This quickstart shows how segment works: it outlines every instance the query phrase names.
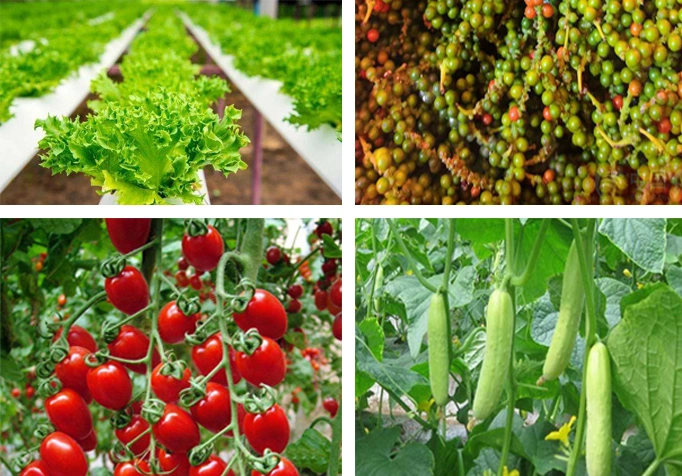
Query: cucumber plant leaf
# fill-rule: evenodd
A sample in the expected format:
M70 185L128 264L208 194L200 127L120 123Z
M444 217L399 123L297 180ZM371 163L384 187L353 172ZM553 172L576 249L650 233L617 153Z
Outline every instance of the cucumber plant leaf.
M632 301L624 310L624 317L612 331L608 341L608 347L612 357L614 388L622 404L637 415L652 443L659 461L682 465L682 320L679 315L682 304L682 298L667 286L660 286L653 293L640 293L646 297L638 301Z

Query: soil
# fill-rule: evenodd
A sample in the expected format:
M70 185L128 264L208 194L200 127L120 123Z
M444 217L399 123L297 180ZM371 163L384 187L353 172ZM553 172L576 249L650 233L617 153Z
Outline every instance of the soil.
M261 204L285 205L302 204L306 205L329 204L341 204L341 200L266 121L263 130L263 162L261 176ZM79 174L68 176L62 174L53 176L51 171L40 166L36 155L0 195L0 204L17 204L48 205L52 204L79 205L98 204L100 199L87 176ZM251 169L242 170L226 178L211 167L206 167L205 172L211 204L251 204ZM226 97L226 104L234 104L236 108L242 110L241 126L248 137L253 137L255 109L246 98L234 85L230 84L232 90ZM212 63L202 48L192 60L198 64ZM250 166L254 148L250 145L241 150L243 159ZM89 112L85 103L73 115L85 116Z

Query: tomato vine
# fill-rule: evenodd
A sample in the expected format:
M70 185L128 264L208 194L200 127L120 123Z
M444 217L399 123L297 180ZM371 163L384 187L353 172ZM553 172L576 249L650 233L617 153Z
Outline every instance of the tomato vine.
M4 432L0 460L15 475L46 465L51 474L62 474L59 461L50 437L70 448L78 458L93 450L105 451L115 466L114 474L184 474L221 469L216 474L298 474L299 468L336 475L340 472L340 408L326 410L336 391L340 396L340 358L331 329L335 314L340 320L340 220L336 231L326 219L317 226L331 229L305 258L334 263L321 273L316 261L317 284L302 279L296 300L304 301L297 312L286 312L283 303L291 283L300 280L301 259L263 266L263 245L269 242L278 247L280 225L256 219L208 224L202 220L188 220L178 241L179 220L149 219L146 235L131 247L125 241L133 236L114 231L126 223L107 222L107 230L119 253L100 253L98 241L84 249L103 258L100 271L106 282L106 290L76 292L74 299L39 285L38 290L56 299L59 308L77 307L73 313L41 313L33 333L18 326L18 334L34 341L36 360L23 353L20 365L35 373L37 392L15 407L22 419L24 403L39 414L44 401L50 422L40 423L33 437L42 443L39 460L33 460L38 447L24 431L20 431L25 450L18 452L13 436ZM11 223L0 221L4 297L12 303L3 318L18 322L24 290L14 287L18 281L8 264L26 259L18 250L48 248L46 266L36 270L38 282L45 282L41 272L61 265L50 261L60 239L77 246L62 248L65 255L81 255L78 238L88 228L91 238L98 227L95 220L73 223L68 237L53 232L41 237L39 230L47 224L58 230L58 221ZM289 415L292 408L317 408L335 415L318 418L290 445ZM268 295L267 308L259 308L257 317L270 326L268 319L284 319L284 326L271 339L250 324L248 309L259 295ZM310 296L321 288L333 290L328 312L312 312ZM181 241L183 255L177 264L185 279L169 270L169 250L177 250ZM92 411L96 418L70 421L56 410L69 405L85 418ZM102 441L101 435L113 434L97 422L109 414L116 438ZM82 456L85 465L74 466L71 475L87 474L88 457ZM81 325L99 328L103 347ZM75 275L81 283L93 282L94 270ZM322 422L330 425L328 441L314 427ZM313 456L307 452L312 440L326 451ZM277 414L281 436L273 436L270 421ZM4 364L10 348L19 356L17 342L1 349ZM111 305L125 316L97 321L111 312ZM225 448L227 441L231 454L227 463L216 451ZM325 382L316 375L323 371L331 381ZM188 363L188 350L192 350L191 359L198 373ZM236 321L235 315L242 315L248 324ZM196 275L201 286L189 285ZM293 244L288 254L300 252ZM299 403L304 392L306 403Z

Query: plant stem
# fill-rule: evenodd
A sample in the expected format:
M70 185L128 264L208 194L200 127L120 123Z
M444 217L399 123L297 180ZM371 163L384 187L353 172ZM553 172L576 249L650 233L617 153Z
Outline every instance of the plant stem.
M412 412L412 409L404 402L402 400L399 395L398 395L390 389L386 387L381 387L384 388L389 395L393 398L396 403L400 406L408 413ZM420 417L415 414L411 417L425 428L431 429L435 429L433 425Z
M317 246L319 247L314 248L310 253L303 258L298 261L294 267L289 277L285 286L285 290L288 290L292 283L295 277L297 272L304 263L321 250L321 247Z
M661 462L660 460L656 459L649 465L649 466L643 474L642 476L653 476L657 471L660 466Z
M145 247L142 253L142 263L141 270L147 282L151 282L154 270L157 265L160 266L160 263L157 263L157 254L161 254L161 248L160 243L162 240L161 234L163 230L163 219L159 218L152 219L150 234L148 241L151 242L158 239L159 243L155 246Z
M513 275L515 271L514 252L513 220L514 219L509 218L505 218L505 253L507 264L508 275Z
M264 225L264 219L248 219L247 224L247 230L240 249L245 253L246 263L243 277L251 280L255 283L258 271L262 258L262 248ZM227 319L221 318L218 322L221 335L222 355L221 369L225 369L230 395L237 395L229 359L229 347L227 343L230 337L227 325ZM219 312L224 312L224 283L225 265L230 255L226 253L219 262L216 281L220 292L216 293L217 305ZM238 409L236 399L230 399L232 421L230 425L233 432L233 437L237 447L242 448L238 420ZM246 470L243 458L237 453L236 471L238 475L246 475Z
M160 299L161 281L154 271L160 272L162 261L162 241L163 227L164 223L163 219L153 219L150 236L154 240L155 246L146 249L143 253L143 268L145 273L149 273L148 281L151 287L152 301L153 308L151 313L152 321L150 336L150 342L146 357L146 375L147 385L145 397L145 402L151 398L151 380L153 369L153 353L156 342L162 361L164 358L164 351L163 344L158 331L158 319ZM151 463L153 463L156 457L156 441L152 432L150 445Z
M535 268L537 260L539 256L546 233L550 223L550 219L543 219L532 249L524 270L521 275L516 275L511 278L511 284L515 286L522 286L526 284Z
M577 465L581 453L584 438L586 419L586 399L587 359L592 344L596 338L596 315L594 299L594 284L593 275L594 259L593 254L588 255L587 251L592 248L587 239L587 245L583 240L577 219L572 219L573 232L580 263L582 280L585 287L587 315L585 337L585 347L583 365L582 383L578 417L574 444L567 464L567 476L575 476ZM592 230L595 224L595 220L588 220L588 238L593 236Z
M407 248L402 238L398 232L394 223L392 219L386 219L387 222L390 228L393 232L403 253L408 261L408 263L418 281L428 290L435 293L437 291L437 287L424 278L419 270L415 261L411 254Z

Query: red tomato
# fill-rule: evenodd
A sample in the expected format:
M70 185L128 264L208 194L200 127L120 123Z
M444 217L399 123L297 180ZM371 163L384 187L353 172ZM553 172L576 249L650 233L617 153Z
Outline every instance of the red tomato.
M333 228L330 222L326 221L319 223L315 231L316 235L317 233L318 238L322 238L322 235L326 234L331 236L333 232Z
M286 365L284 353L274 340L264 336L262 343L251 356L241 352L237 352L236 358L237 368L242 376L250 383L255 386L259 386L265 384L272 386L276 386L283 381L286 373Z
M337 307L340 308L342 307L342 278L338 278L332 285L329 294L330 301Z
M77 325L72 325L69 330L67 337L67 343L71 346L78 346L83 347L92 352L96 352L98 348L96 341L86 329ZM61 335L64 328L59 328L54 336L53 341L54 343Z
M50 476L49 470L42 460L37 460L32 462L21 471L20 476Z
M111 355L120 358L130 360L138 360L146 357L150 344L150 340L144 332L134 326L125 324L121 327L118 335L112 343L108 344L108 348ZM141 374L145 374L147 369L145 363L131 364L122 364L134 372ZM155 347L152 358L153 364L155 367L160 361L160 355Z
M179 398L179 393L190 386L189 380L191 376L191 372L189 368L185 368L182 379L177 379L170 375L165 376L161 374L161 369L164 363L159 363L153 370L151 378L151 387L157 397L167 403L176 403Z
M337 413L339 408L339 404L335 398L331 397L326 397L323 402L323 406L327 412L329 412L330 416L333 418L335 417Z
M184 271L188 269L189 265L187 261L184 257L180 257L177 262L178 268L179 270Z
M299 476L299 472L291 462L287 459L283 457L278 465L270 472L265 475L256 471L252 471L252 476Z
M176 272L175 277L177 286L182 288L187 287L189 283L189 279L185 271L181 269L181 271Z
M92 451L96 449L98 443L97 434L94 428L93 431L85 438L77 441L81 448L86 452Z
M106 408L117 411L123 409L130 401L132 394L132 383L130 378L124 367L120 363L113 361L109 361L95 368L90 369L87 375L87 384L92 396L98 403Z
M210 382L206 386L206 395L193 406L191 408L192 415L197 422L205 428L216 434L231 422L231 403L229 390L225 387L216 383Z
M304 291L303 287L299 284L294 284L289 287L288 291L288 295L292 298L294 299L298 299L302 296Z
M68 388L65 388L56 394L46 399L44 403L47 414L51 422L57 430L64 433L77 440L85 439L93 430L93 424L91 415L87 405L81 396L73 390Z
M274 404L272 407L262 414L257 414L247 413L244 420L244 434L249 443L258 454L262 455L267 448L277 453L282 453L288 444L290 435L290 428L288 420L284 411L278 404Z
M151 219L131 219L119 218L115 219L105 219L107 230L111 241L115 248L122 254L126 254L144 245L148 240L151 224Z
M146 307L149 302L149 291L147 283L141 272L132 266L127 265L118 275L105 280L105 290L109 300L114 307L127 314L132 315Z
M158 458L160 466L163 471L165 476L188 476L190 469L190 463L186 453L168 453L165 449L161 449L158 454Z
M69 388L74 390L79 393L84 400L88 403L92 400L87 383L87 375L90 369L86 364L84 360L91 352L87 349L79 346L73 346L69 348L69 354L60 362L56 364L56 376L61 382L64 388Z
M340 341L342 340L342 315L340 312L334 319L332 326L332 332L335 338Z
M330 314L334 316L336 315L342 311L342 309L334 304L331 300L331 293L328 293L328 295L327 308Z
M321 268L325 276L330 276L335 274L337 269L337 264L335 259L327 259L323 264Z
M203 284L201 280L200 276L196 275L192 275L189 279L189 284L192 288L196 290L200 290L203 288Z
M74 439L62 432L54 432L47 436L40 445L40 455L51 476L86 476L88 472L88 461L82 449Z
M174 404L168 404L164 410L163 414L160 420L152 426L153 432L158 442L171 452L187 452L200 443L200 434L198 426L190 414L181 408Z
M192 348L192 359L199 372L203 375L208 375L216 366L221 364L223 354L222 343L220 333L214 333L203 343ZM234 351L230 346L229 351L229 357L233 383L238 383L242 378L237 368ZM219 371L211 379L211 381L222 385L227 385L226 371Z
M66 305L67 301L67 299L65 295L64 294L60 294L58 297L57 302L58 306L62 307Z
M266 258L267 262L271 265L274 265L281 260L282 256L282 254L280 248L275 246L272 246L267 249L266 254Z
M20 389L17 387L16 387L11 390L11 394L13 398L18 399L20 396L21 398L21 389Z
M300 301L296 299L292 299L289 303L287 307L287 311L290 313L294 314L301 311L302 305Z
M192 334L196 329L196 325L201 316L199 312L189 317L184 314L177 305L176 301L171 301L164 306L158 317L158 328L161 339L165 342L171 344L181 343L185 338L185 334Z
M150 442L150 433L146 431L150 428L149 423L140 416L134 414L127 426L115 430L116 437L122 444L127 445L134 440L138 438L134 443L130 444L129 448L137 457L143 453L148 449ZM147 433L140 437L145 431Z
M116 465L114 472L114 476L131 476L146 475L151 473L149 465L146 461L140 459L136 459L133 461L123 462Z
M323 290L318 290L315 292L314 299L316 308L320 311L327 309L327 292Z
M278 339L282 337L286 331L288 326L288 319L287 314L281 302L273 295L265 290L257 289L248 304L243 314L234 313L234 319L237 324L242 330L246 331L252 328L256 328L262 336L274 339Z
M182 248L183 254L188 263L196 269L200 271L211 271L216 268L221 257L224 251L224 243L221 235L214 227L209 225L206 235L190 236L185 234L182 240Z
M215 455L211 455L207 461L198 466L192 467L190 469L189 476L219 476L223 475L227 465L224 461ZM226 474L226 476L233 476L236 474L230 469Z
M32 399L33 398L35 394L35 390L33 386L27 385L26 388L26 396L28 399Z

